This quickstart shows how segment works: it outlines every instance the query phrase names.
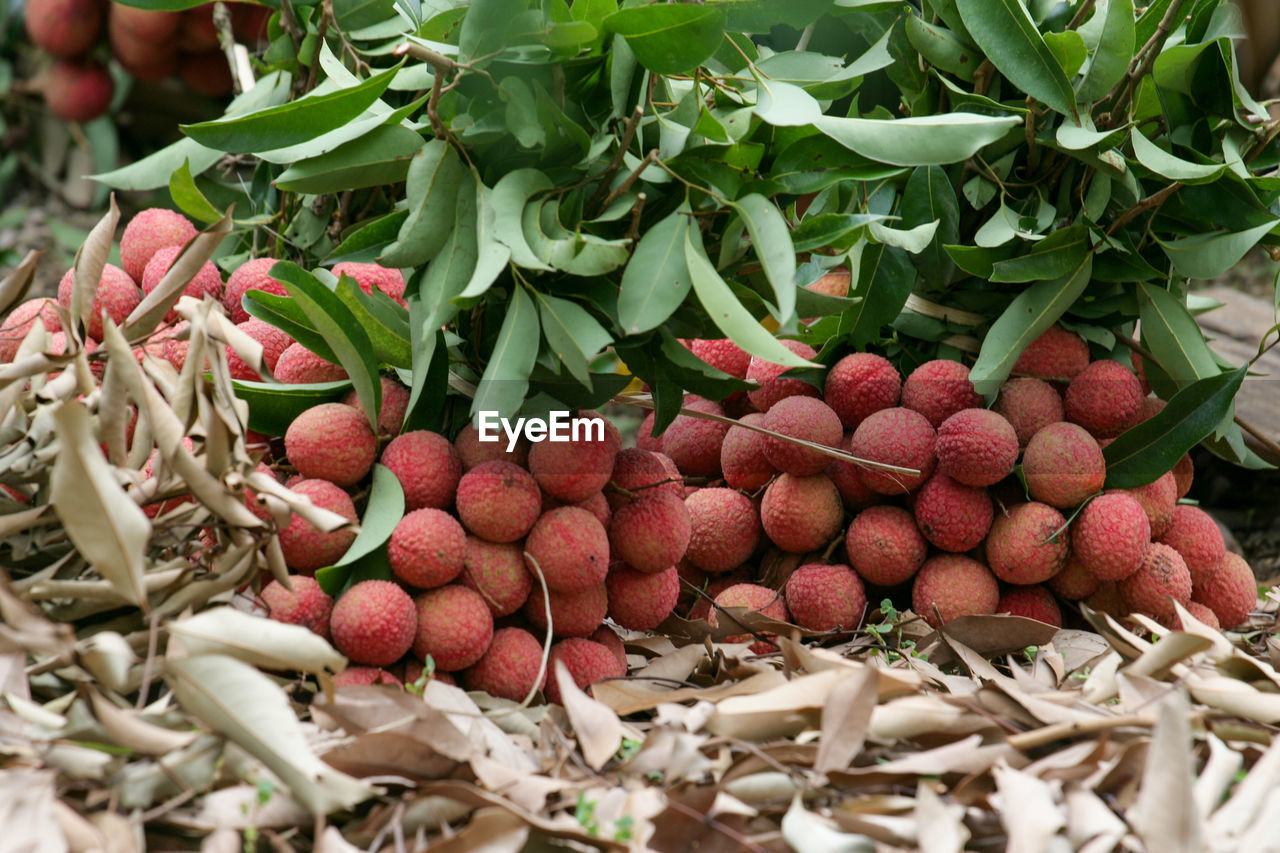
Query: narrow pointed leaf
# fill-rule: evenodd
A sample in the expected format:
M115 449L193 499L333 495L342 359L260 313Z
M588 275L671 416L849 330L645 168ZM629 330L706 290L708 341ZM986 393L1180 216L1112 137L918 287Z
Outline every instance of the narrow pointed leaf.
M957 0L956 6L970 35L1000 72L1020 89L1063 115L1075 117L1077 113L1075 94L1064 70L1044 40L1020 0Z
M528 380L538 352L540 335L536 306L523 287L516 287L507 308L507 312L483 375L479 383L472 409L473 415L483 411L497 412L500 417L512 417L522 405L528 386Z
M779 322L785 324L794 314L796 258L790 232L782 215L773 202L758 194L749 194L731 205L741 217L751 237L753 247L774 292Z
M685 238L690 228L690 218L686 209L682 207L646 230L636 246L622 276L618 302L619 321L625 333L636 334L650 330L665 322L684 300L691 289L692 282L685 254Z
M823 116L813 123L823 133L857 153L881 163L903 166L944 165L965 160L986 145L998 140L1022 120L1013 116L995 117L963 112L897 119L870 119Z

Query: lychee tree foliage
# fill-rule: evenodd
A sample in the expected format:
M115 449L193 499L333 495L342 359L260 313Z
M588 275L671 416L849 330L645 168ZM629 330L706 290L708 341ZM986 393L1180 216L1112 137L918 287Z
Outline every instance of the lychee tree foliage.
M233 200L244 228L224 264L270 252L292 298L249 292L246 308L345 366L368 410L379 408L377 370L395 368L414 390L408 425L438 427L469 415L448 391L476 387L469 409L515 413L603 403L629 381L613 371L611 352L652 389L659 430L675 416L685 391L718 398L744 386L691 355L678 338L730 337L749 352L818 379L816 367L782 347L766 325L814 346L823 365L851 348L884 351L905 370L931 357L975 355L970 376L981 391L994 393L1027 343L1058 322L1120 359L1138 346L1151 384L1170 406L1107 448L1111 485L1149 482L1197 441L1234 462L1259 467L1232 416L1232 399L1246 371L1213 355L1194 321L1188 282L1221 274L1258 244L1279 245L1277 124L1240 84L1232 39L1241 36L1238 11L1226 0L1075 0L791 0L709 0L703 3L532 0L329 0L313 5L285 1L273 20L257 83L221 119L183 127L187 139L101 180L120 189L168 185L185 212L211 222ZM407 311L322 270L338 260L373 261L410 270ZM243 385L257 415L278 422L335 389ZM822 295L804 287L837 266L852 275L847 298ZM139 6L175 9L187 0L143 0Z

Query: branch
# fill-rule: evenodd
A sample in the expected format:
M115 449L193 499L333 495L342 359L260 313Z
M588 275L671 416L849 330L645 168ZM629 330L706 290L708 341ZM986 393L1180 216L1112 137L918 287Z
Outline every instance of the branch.
M652 149L619 186L607 196L601 206L602 209L606 209L616 199L627 192L638 179L641 173L652 164L657 163L659 158L657 149Z
M1121 113L1131 100L1138 81L1150 73L1156 59L1159 55L1164 44L1183 17L1182 10L1189 0L1173 0L1152 36L1134 57L1126 74L1107 95L1103 100L1110 104L1107 114L1099 118L1099 124L1111 126L1115 123L1114 119Z
M599 180L600 186L588 206L601 211L606 205L600 203L607 192L613 177L621 166L623 162L625 154L633 141L644 112L642 107L637 105L628 119L617 150Z
M1119 216L1105 232L1109 238L1115 231L1146 211L1160 206L1179 189L1184 185L1180 182L1175 182L1139 201Z

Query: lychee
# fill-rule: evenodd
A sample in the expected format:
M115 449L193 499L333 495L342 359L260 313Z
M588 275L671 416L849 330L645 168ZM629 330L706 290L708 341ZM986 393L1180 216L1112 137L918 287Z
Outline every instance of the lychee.
M216 48L192 53L183 53L179 55L178 73L188 89L201 96L215 98L224 97L232 93L234 86L225 54Z
M424 430L417 430L404 433L391 440L384 449L380 461L395 474L404 490L407 509L429 507L446 510L453 504L457 486L461 476L461 461L453 445L440 434Z
M865 486L880 494L902 494L914 490L923 484L932 474L936 464L935 448L937 435L924 415L907 408L889 408L874 413L866 418L854 432L848 448L853 455L865 460L918 470L916 475L863 467L858 467L858 475Z
M595 516L586 510L575 507L561 507L545 513L537 519L525 542L530 571L536 576L540 571L550 589L565 592L578 592L601 584L607 573L610 555L608 534Z
M1129 610L1149 613L1161 619L1171 619L1175 613L1171 599L1175 599L1184 605L1192 599L1192 579L1184 561L1177 551L1159 543L1151 543L1138 570L1116 584Z
M1112 438L1134 425L1142 415L1144 395L1139 381L1132 371L1117 362L1105 359L1091 363L1070 382L1064 397L1064 408L1068 421L1080 424L1097 438Z
M1031 438L1023 455L1022 470L1031 497L1056 508L1064 509L1076 506L1101 489L1106 479L1106 466L1102 451L1097 442L1085 429L1077 425L1061 422L1045 426Z
M684 555L687 560L703 571L717 573L728 571L746 562L754 552L760 538L761 526L759 514L751 500L737 491L725 488L703 488L691 495L683 501L689 512L691 535Z
M103 25L103 5L97 0L27 0L24 18L25 29L32 43L59 58L74 58L87 53L97 40Z
M488 606L477 592L463 585L451 584L424 592L414 600L417 616L417 630L411 644L414 655L425 662L429 654L438 669L451 672L462 670L476 663L486 652L494 632L493 618Z
M236 326L263 346L263 361L268 370L274 371L281 355L294 341L288 333L260 319L252 317ZM262 377L241 358L231 347L227 345L226 352L229 369L233 378L249 381L259 381Z
M520 703L535 689L542 689L546 682L545 671L539 677L542 660L542 645L532 634L518 627L505 627L494 632L488 649L480 659L462 674L468 689L482 691L493 696Z
M1197 601L1193 600L1184 606L1190 615L1202 623L1216 630L1221 630L1221 625L1215 612L1206 605ZM1174 619L1174 627L1181 629L1186 629L1180 619Z
M1047 581L1048 586L1056 593L1063 598L1071 601L1077 601L1085 599L1092 595L1102 583L1096 575L1085 567L1073 553L1064 568Z
M459 432L453 441L462 464L462 471L467 471L485 462L494 461L505 461L527 469L529 447L529 442L522 434L518 439L512 451L507 452L508 438L504 433L495 441L481 441L479 431L473 423L468 422ZM399 424L393 432L398 431ZM405 401L407 406L407 395Z
M608 616L621 627L637 631L649 631L661 624L674 610L680 591L679 577L674 565L656 573L639 571L619 562L612 565L606 579L608 606Z
M1022 351L1012 369L1015 374L1049 380L1070 381L1088 366L1090 357L1087 343L1078 335L1055 325L1045 331Z
M1147 516L1151 529L1151 537L1156 540L1165 533L1173 522L1174 510L1177 500L1177 483L1171 471L1147 485L1123 491L1138 502L1143 508Z
M805 396L794 396L778 401L764 416L763 427L786 436L836 448L844 437L840 417L821 400ZM797 476L807 476L823 472L830 458L816 450L792 443L773 436L765 436L764 451L768 462L779 470Z
M1018 586L1006 590L1001 594L994 611L1032 619L1061 628L1062 618L1060 609L1052 593L1047 587L1038 585Z
M14 308L0 323L0 364L13 362L20 344L38 319L48 333L53 333L61 330L61 325L55 306L55 300L45 297L26 300Z
M334 604L333 600L313 577L292 574L289 578L293 591L288 590L278 581L273 581L262 590L261 597L267 608L269 618L286 623L304 626L319 636L328 639L331 612Z
M182 250L182 246L166 246L156 250L145 267L141 279L141 287L144 294L148 295L155 290ZM220 299L223 283L217 267L210 261L205 261L183 290L183 294L198 300L208 296L216 301ZM164 317L165 323L172 323L179 320L177 309L171 309Z
M684 555L690 541L691 531L690 512L682 499L667 492L646 495L621 506L613 513L608 531L611 554L624 561L637 571L650 573L659 572L675 565Z
M1200 583L1220 565L1226 552L1224 538L1214 519L1198 507L1183 505L1174 507L1172 521L1158 541L1176 550L1184 560L1194 582Z
M823 399L838 415L844 427L854 430L869 414L898 405L902 383L901 378L896 369L888 360L874 353L854 353L844 357L833 365L825 378Z
M1024 585L1045 582L1065 566L1069 555L1070 537L1064 517L1054 508L1042 503L1028 502L1013 507L1005 513L996 515L986 542L986 555L989 568L998 578L1009 583Z
M121 325L142 299L142 294L132 278L121 268L108 263L104 267L95 291L86 326L88 336L101 341L103 334L102 314L104 310L114 323ZM61 306L70 309L74 270L69 270L59 282L57 301Z
M746 379L752 357L730 339L695 339L690 342L690 350L698 358L725 373L740 379Z
M413 644L418 622L413 600L403 589L393 582L381 580L366 580L353 585L334 605L331 616L330 629L334 645L353 662L373 666L388 666L405 654Z
M542 496L536 481L526 470L508 462L494 461L484 463L463 474L457 486L456 505L458 516L468 531L491 542L513 542L525 536L537 520L541 511Z
M547 609L549 605L553 635L557 637L588 637L599 627L608 614L608 596L606 584L602 582L577 592L561 592L550 590L550 596L544 596L541 586L535 582L523 609L524 615L537 630L544 633L547 629Z
M299 342L294 342L282 352L273 371L274 376L277 381L284 384L304 384L340 381L349 378L344 368L327 360L312 352Z
M269 272L277 262L275 258L263 257L246 261L229 274L223 292L224 304L233 321L238 323L248 319L249 315L242 305L242 298L248 290L257 290L286 297L287 291L284 284L270 276Z
M938 428L935 449L938 471L965 485L981 487L995 484L1011 473L1017 461L1019 450L1017 435L1011 424L1000 414L986 409L974 408L960 411L946 419Z
M388 557L392 571L403 582L411 586L426 589L440 587L454 580L463 569L467 546L466 533L456 519L440 509L423 508L408 513L397 523L391 534L388 544Z
M782 593L757 584L740 583L729 587L715 596L714 605L709 611L708 620L713 626L718 626L720 620L729 618L721 608L740 607L778 621L787 621L790 616ZM723 641L727 643L747 642L756 636L750 647L751 651L757 654L766 654L777 649L775 645L768 641L776 635L769 633L754 634L745 633L726 637Z
M184 10L179 26L178 41L179 45L184 52L198 52L212 49L218 45L217 30L212 17L212 4L203 3Z
M659 453L662 449L662 437L653 435L653 429L656 417L655 413L650 411L642 420L637 432L636 443L637 448Z
M1188 494L1193 483L1194 475L1194 464L1188 452L1184 453L1172 470L1177 486L1177 499L1182 499Z
M1061 395L1052 385L1041 379L1027 377L1011 379L1002 385L992 410L1004 417L1014 429L1019 445L1025 447L1036 432L1052 423L1064 421L1065 417Z
M872 505L881 499L881 495L864 484L859 474L862 466L836 458L831 458L825 471L826 475L834 482L846 507L855 510ZM846 432L839 447L847 453L851 452L853 432Z
M682 500L684 495L683 484L676 471L676 476L672 476L660 454L638 448L626 448L617 453L610 481L612 485L606 496L609 507L615 510L630 501L657 493L669 493Z
M339 278L344 274L353 279L365 294L372 295L374 287L402 306L407 306L404 297L405 281L400 269L388 268L375 263L341 262L332 267L332 274Z
M682 414L676 417L663 434L662 452L673 460L681 473L690 476L714 477L720 475L721 446L730 426L724 423ZM724 411L721 404L691 395L686 395L683 407L694 411L723 416Z
M995 577L990 570L976 560L956 554L942 554L927 560L916 575L912 590L912 609L934 628L965 615L993 614L999 600L999 587Z
M130 6L117 2L111 2L109 12L111 26L127 30L138 37L160 42L175 34L180 24L181 14L177 12L145 9Z
M1083 602L1096 611L1108 614L1118 619L1125 619L1131 612L1119 590L1118 582L1100 582L1097 588Z
M624 643L615 631L607 625L602 625L592 633L588 639L601 644L612 651L618 659L624 673L628 665Z
M768 460L764 453L766 435L741 426L733 426L727 432L721 446L720 465L725 482L731 488L752 492L764 486L778 471ZM739 419L739 423L763 426L765 415L753 412ZM828 464L835 460L827 459Z
M129 220L121 236L120 245L121 267L135 281L141 281L148 264L158 250L172 247L181 248L197 235L197 229L187 217L176 211L164 208L149 208L141 211Z
M349 526L327 533L323 532L295 513L286 528L277 533L286 564L295 571L313 573L317 569L332 565L346 552L355 538L357 532ZM288 486L291 490L310 499L315 506L332 511L346 518L353 524L358 520L354 505L347 493L338 486L325 480L305 479Z
M927 553L927 545L911 514L900 507L886 506L873 506L862 511L851 521L846 533L846 553L851 564L860 576L869 583L881 586L895 586L912 577L924 563Z
M1141 505L1130 495L1122 493L1110 493L1096 497L1086 505L1073 522L1071 540L1074 555L1086 569L1102 581L1119 581L1137 571L1141 565L1151 538L1149 520Z
M795 623L810 631L830 631L838 628L853 629L860 624L867 601L861 578L845 565L806 564L798 568L788 579L785 588L785 603Z
M368 474L377 455L377 441L364 412L340 403L323 403L305 410L291 422L284 436L286 453L291 463L304 477L324 479L342 486L352 486Z
M959 362L948 359L936 359L922 364L915 368L903 383L900 400L902 407L921 413L935 429L950 416L964 409L979 408L984 404L969 378L969 369Z
M349 667L333 677L334 688L340 688L349 686L392 685L403 686L402 680L393 673L378 667L356 666L358 667Z
M966 485L938 472L919 490L914 503L914 517L921 533L935 546L945 551L965 552L977 547L986 536L992 524L994 512L991 500L985 489Z
M769 485L764 494L760 510L761 524L765 533L778 548L793 553L804 553L823 548L839 531L843 517L843 509L839 494L833 482L822 473L802 478L783 473Z
M587 690L592 685L605 679L626 676L626 668L620 665L614 653L602 644L583 638L568 638L553 645L550 652L545 692L549 701L558 704L563 703L557 679L557 663L563 663L571 678L580 689Z
M1194 600L1208 606L1216 615L1221 626L1227 628L1234 628L1247 622L1251 613L1257 605L1258 589L1254 573L1245 560L1232 552L1226 552L1216 568L1194 584Z
M509 615L519 609L528 598L534 582L525 565L521 543L492 543L474 536L467 536L463 570L458 579L465 585L475 590L484 598L495 618Z
M568 427L570 441L543 440L533 443L528 454L529 469L544 492L566 503L576 503L603 489L612 474L614 459L620 448L620 443L610 431L608 421L582 413L573 419Z
M748 398L759 412L765 413L778 401L787 397L800 395L814 397L820 396L819 389L802 380L781 376L791 368L770 362L757 356L752 356L747 371L746 380L757 383L759 387L748 392ZM817 351L808 345L795 340L780 340L781 344L793 353L807 360L811 360L817 355Z
M88 122L106 113L114 97L114 82L105 65L93 60L80 61L58 60L51 67L45 80L44 89L45 102L52 114L66 121Z

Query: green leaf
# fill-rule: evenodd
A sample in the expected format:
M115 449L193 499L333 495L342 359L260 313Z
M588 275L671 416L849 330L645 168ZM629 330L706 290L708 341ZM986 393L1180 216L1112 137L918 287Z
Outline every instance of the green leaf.
M790 233L785 220L773 202L758 194L750 194L729 205L742 217L751 238L753 247L773 290L780 324L786 324L794 315L796 257Z
M1092 53L1089 66L1076 89L1077 102L1092 103L1103 97L1124 77L1135 50L1135 22L1133 0L1099 0L1093 16L1094 20L1102 20L1102 27L1097 47Z
M1138 303L1142 337L1165 375L1169 377L1180 387L1192 381L1217 375L1221 372L1217 360L1205 341L1203 333L1183 302L1174 296L1163 286L1143 282L1138 285Z
M1075 118L1077 114L1075 95L1065 72L1037 29L1020 0L957 0L956 6L972 38L1000 72L1020 89L1059 113Z
M341 32L348 33L380 23L395 16L395 0L335 0L333 7L334 16Z
M1024 282L1056 279L1068 274L1082 263L1085 257L1092 249L1092 241L1087 227L1083 225L1074 225L1056 232L1038 244L1027 255L995 263L988 279L993 282Z
M1078 32L1069 30L1061 33L1046 33L1043 37L1046 43L1065 72L1068 78L1074 77L1083 65L1089 55L1083 39Z
M993 273L995 263L1013 258L1018 247L1010 245L995 247L949 245L943 246L950 257L964 272L982 279L989 279Z
M216 222L224 215L212 205L196 185L191 173L189 161L185 159L182 164L171 176L169 182L169 191L176 205L185 213L197 221L206 222Z
M248 153L271 150L304 143L324 133L341 127L359 116L380 98L404 60L357 85L317 95L307 95L285 104L265 108L245 115L227 116L211 121L179 126L186 135L204 146L232 153Z
M614 340L589 312L575 302L535 292L543 333L554 356L589 390L593 385L589 369L589 361Z
M878 337L882 328L893 321L900 313L909 296L916 277L916 272L907 253L901 249L882 244L876 244L865 247L858 270L858 278L850 296L861 300L840 317L840 332L848 337L854 348L861 348Z
M523 403L528 386L528 378L534 365L539 347L539 323L535 304L523 287L516 287L514 291L492 352L477 389L471 412L473 416L486 411L496 411L500 417L512 417Z
M474 269L466 285L456 298L459 302L474 299L486 293L506 268L511 258L511 251L499 238L493 201L493 191L483 185L477 176L473 176L476 183L476 261Z
M960 38L949 29L928 23L915 12L906 15L905 30L908 40L926 61L937 68L952 74L967 82L973 82L975 70L982 60L982 55L977 49Z
M322 403L338 401L351 389L351 382L347 380L321 383L284 385L279 383L233 380L236 396L248 404L248 427L265 435L283 435L295 418L304 411Z
M1164 150L1151 141L1136 128L1132 128L1129 135L1133 146L1135 157L1143 166L1161 176L1173 180L1188 184L1214 182L1228 167L1224 164L1199 164L1184 160Z
M686 235L691 225L687 207L682 207L645 230L623 272L618 301L619 323L626 334L638 334L654 328L666 321L683 302L693 284L685 254Z
M328 260L334 261L362 259L372 261L379 251L396 239L400 229L408 214L408 210L393 210L387 214L369 219L357 224L330 253Z
M442 250L432 261L422 275L418 289L427 312L426 326L419 334L433 335L438 327L450 321L457 312L455 300L469 284L475 272L478 257L477 208L480 183L473 173L464 174L456 199L456 204L452 216L454 223Z
M405 194L409 212L400 229L397 240L388 247L378 261L386 266L419 266L433 259L443 248L453 229L458 190L465 169L455 149L443 140L433 139L423 144L408 166Z
M1074 270L1059 278L1034 284L1020 293L1001 314L986 334L978 357L970 373L970 378L980 394L994 393L1009 375L1022 350L1057 321L1076 301L1090 281L1094 254L1089 253Z
M685 260L691 275L694 290L712 322L728 337L749 353L773 363L791 367L811 367L815 365L788 350L743 307L707 257L702 242L701 230L689 227L685 231L684 248Z
M913 254L921 252L932 242L935 237L940 221L934 220L907 230L897 229L890 227L878 222L869 224L869 233L876 242L899 248Z
M511 260L518 266L529 269L550 270L550 266L537 257L525 239L521 223L523 212L530 198L535 194L552 188L553 184L546 174L536 169L518 169L504 175L493 188L491 195L491 206L494 212L494 237L510 250Z
M855 152L878 162L902 166L943 165L963 161L985 146L1001 138L1012 128L1023 123L1015 116L995 117L963 112L896 119L866 119L823 116L814 125L825 134Z
M1218 425L1230 415L1234 398L1248 370L1247 364L1232 371L1201 379L1187 386L1172 396L1164 409L1149 419L1123 433L1104 449L1107 475L1105 488L1135 488L1152 482L1174 467L1180 458L1194 446L1214 433Z
M345 586L353 564L370 555L388 542L393 531L405 512L405 500L403 488L395 474L385 465L374 463L369 496L358 534L344 555L332 566L318 569L314 577L325 592L335 597Z
M379 291L367 296L350 276L343 274L340 279L335 291L337 295L369 337L374 355L380 362L396 367L411 368L411 348L407 315L404 310Z
M509 30L520 16L529 8L529 0L473 0L468 8L459 33L458 50L458 61L468 63L498 52L507 47Z
M606 31L623 36L640 64L651 71L661 74L680 74L691 70L707 60L714 54L724 36L726 16L723 10L714 6L657 4L623 9L605 18L603 23Z
M588 233L566 231L560 224L558 218L558 205L555 199L527 205L522 216L523 235L537 257L557 269L579 276L593 276L606 274L625 264L629 256L629 240L607 240Z
M398 183L405 180L411 160L422 147L422 136L400 125L384 125L323 155L298 162L284 170L274 182L282 190L310 194L329 193Z
M783 81L760 78L756 85L757 102L754 113L767 123L776 126L806 126L811 124L823 115L821 105L814 97L798 86Z
M768 177L782 184L788 193L798 195L819 191L842 181L874 181L902 174L902 168L886 166L863 157L825 135L817 134L802 139L784 148L774 161Z
M959 238L959 207L955 189L942 168L935 165L914 169L906 182L900 210L903 225L909 229L934 221L940 224L927 245L910 259L930 285L942 287L949 283L955 265L943 246L956 243Z
M289 297L257 290L249 290L242 299L242 306L247 313L284 331L310 351L334 364L338 363L338 359L323 337L315 328L298 302Z
M862 237L870 224L884 220L887 216L879 214L838 214L833 213L807 217L793 233L792 237L795 250L800 252L823 248L829 249L846 250Z
M1274 219L1252 228L1239 232L1219 231L1166 240L1155 237L1174 266L1183 275L1197 279L1211 279L1223 273L1241 260L1245 254L1279 223L1280 219Z

